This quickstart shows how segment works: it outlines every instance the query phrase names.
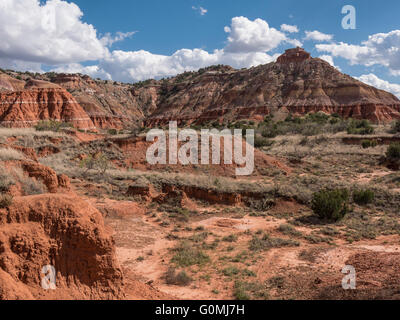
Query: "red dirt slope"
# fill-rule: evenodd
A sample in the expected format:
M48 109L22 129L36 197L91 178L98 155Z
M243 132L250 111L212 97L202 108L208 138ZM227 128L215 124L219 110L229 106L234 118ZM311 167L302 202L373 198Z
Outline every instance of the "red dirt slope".
M47 194L43 195L14 198L13 204L8 209L0 209L0 300L7 299L118 299L124 297L122 273L116 260L114 245L110 232L104 226L103 218L98 210L74 195ZM40 272L44 265L53 265L57 272L56 284L58 290L43 290L41 286L41 279L45 276Z

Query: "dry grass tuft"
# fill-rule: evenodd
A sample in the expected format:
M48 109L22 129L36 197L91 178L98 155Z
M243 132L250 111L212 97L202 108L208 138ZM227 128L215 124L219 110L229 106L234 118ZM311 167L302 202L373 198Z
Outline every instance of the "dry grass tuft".
M42 131L37 131L33 128L0 128L0 137L22 137L26 136L37 137L60 137L64 136L64 134L60 132Z
M25 156L20 152L16 150L9 148L0 148L0 161L20 160L26 159L25 158Z

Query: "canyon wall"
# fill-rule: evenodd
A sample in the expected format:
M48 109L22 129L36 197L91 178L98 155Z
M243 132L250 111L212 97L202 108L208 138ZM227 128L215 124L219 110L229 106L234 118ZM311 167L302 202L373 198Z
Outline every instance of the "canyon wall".
M77 102L74 97L63 88L31 88L26 90L6 92L0 93L0 125L8 127L31 127L43 120L54 120L72 123L76 128L87 129L94 129L95 125L87 114Z
M329 114L337 113L346 118L368 119L376 123L387 122L400 118L400 102L394 95L367 85L347 75L343 74L326 62L320 59L314 59L302 49L292 49L280 57L277 62L252 68L235 71L222 69L218 72L206 72L202 74L193 74L174 86L165 87L167 94L160 98L161 103L155 112L146 119L146 125L153 126L167 123L170 119L183 123L187 122L226 121L233 121L239 119L248 119L261 120L267 115L281 112L292 113L297 116L301 116L311 112L323 111Z
M139 125L154 126L164 125L173 119L181 124L202 123L211 121L228 122L244 119L262 120L267 115L279 113L292 114L298 116L320 111L330 114L336 113L347 118L368 119L376 123L390 122L395 119L400 119L400 100L390 93L374 88L340 72L325 61L315 58L300 47L286 51L276 62L247 69L236 70L227 66L213 66L194 72L187 72L172 78L160 80L150 80L135 84L127 84L111 81L95 80L86 75L74 74L57 74L53 73L29 75L14 73L0 73L0 120L3 125L16 126L29 126L37 120L50 119L69 121L79 128L132 128Z

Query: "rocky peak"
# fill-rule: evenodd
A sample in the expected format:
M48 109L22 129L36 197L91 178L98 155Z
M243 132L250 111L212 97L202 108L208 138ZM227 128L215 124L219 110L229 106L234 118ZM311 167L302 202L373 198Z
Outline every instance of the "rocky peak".
M291 63L296 63L303 62L303 61L311 59L311 57L310 53L306 52L303 48L298 47L296 48L286 50L284 54L279 57L278 58L277 62L282 64Z

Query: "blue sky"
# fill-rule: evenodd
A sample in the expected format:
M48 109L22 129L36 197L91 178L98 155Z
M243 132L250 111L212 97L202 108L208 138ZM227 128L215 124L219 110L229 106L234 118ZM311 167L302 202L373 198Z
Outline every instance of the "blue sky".
M127 0L104 1L78 0L69 1L55 0L42 1L36 0L0 0L0 37L5 44L0 50L0 67L12 67L19 70L80 72L101 78L132 82L152 77L159 78L217 63L229 64L238 68L271 62L286 49L300 44L315 57L322 57L332 63L343 72L400 95L400 27L399 23L400 1L396 0L379 1L375 0L333 0L329 1L305 0L248 0L151 0L147 1ZM344 5L355 6L357 22L356 30L344 30L341 23L344 16L341 12ZM282 24L297 26L298 32L290 32L281 28ZM306 40L306 32L314 32Z

